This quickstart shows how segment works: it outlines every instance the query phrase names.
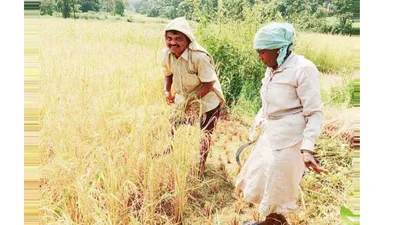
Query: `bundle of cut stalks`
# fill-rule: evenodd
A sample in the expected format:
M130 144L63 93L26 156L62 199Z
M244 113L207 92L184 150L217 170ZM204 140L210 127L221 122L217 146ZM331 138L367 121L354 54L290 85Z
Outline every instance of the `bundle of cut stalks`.
M324 125L323 129L322 134L331 138L342 140L348 143L353 147L356 146L359 141L359 132L360 114L359 108L324 108Z

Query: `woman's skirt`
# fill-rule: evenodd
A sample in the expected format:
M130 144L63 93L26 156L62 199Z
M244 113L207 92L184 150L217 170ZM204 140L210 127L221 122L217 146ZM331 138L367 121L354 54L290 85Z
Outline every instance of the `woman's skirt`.
M245 163L241 171L236 179L236 187L242 191L245 200L252 203L259 204L259 212L262 216L266 216L272 213L278 213L286 216L291 211L297 208L296 200L298 195L300 182L306 168L300 151L301 145L301 141L293 146L284 149L272 150L266 136L266 132L262 133L249 157Z

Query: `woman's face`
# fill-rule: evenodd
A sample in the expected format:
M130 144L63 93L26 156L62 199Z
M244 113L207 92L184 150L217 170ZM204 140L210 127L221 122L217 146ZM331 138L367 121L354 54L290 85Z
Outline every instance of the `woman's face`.
M257 50L259 58L263 63L269 67L273 68L277 67L277 58L279 54L279 49L271 50L263 49L261 50Z

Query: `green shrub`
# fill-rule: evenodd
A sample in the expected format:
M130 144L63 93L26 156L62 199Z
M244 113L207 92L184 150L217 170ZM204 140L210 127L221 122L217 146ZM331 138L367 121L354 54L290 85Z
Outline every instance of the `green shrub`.
M253 104L255 104L253 108L246 107L251 111L257 110L261 105L259 93L266 68L258 59L258 55L253 48L253 39L256 32L261 26L244 21L220 25L216 25L203 23L197 31L196 36L200 42L209 52L214 58L216 64L216 68L229 108L234 106L239 102L244 102L249 101ZM353 49L357 49L356 45L359 40L354 37L300 32L297 36L294 51L300 55L304 56L315 64L321 73L327 73L347 75L352 74L354 70L354 59L359 53ZM333 104L350 104L351 86L347 78L344 84L333 88L330 94L324 96L325 100Z
M265 67L262 63L258 61L257 56L253 50L244 51L237 48L234 43L226 39L220 38L217 36L210 36L206 39L204 39L202 43L206 46L208 51L213 57L216 63L216 69L218 73L222 88L223 89L228 106L232 106L238 101L240 96L245 100L255 100L255 102L260 102L259 91L261 85L261 81L264 75Z
M39 8L40 6L40 15L52 15L54 11L55 7L54 1L52 0L42 0L40 3Z
M122 0L117 0L115 4L114 13L116 15L124 16L125 5L124 4Z
M329 106L330 105L343 105L349 107L355 107L353 106L359 107L360 105L360 91L359 80L354 79L349 75L350 76L345 76L339 84L335 85L328 90L322 90L322 99L325 104L325 105Z

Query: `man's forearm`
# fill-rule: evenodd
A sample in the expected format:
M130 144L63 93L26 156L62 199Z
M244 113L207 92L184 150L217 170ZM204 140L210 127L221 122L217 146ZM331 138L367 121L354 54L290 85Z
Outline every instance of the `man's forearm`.
M196 96L198 99L202 98L207 95L211 90L212 92L213 86L213 82L206 82L208 83L203 83L202 87L201 88L197 90L196 95Z
M165 76L164 89L164 91L166 91L170 92L171 90L173 75L169 75L171 76Z

